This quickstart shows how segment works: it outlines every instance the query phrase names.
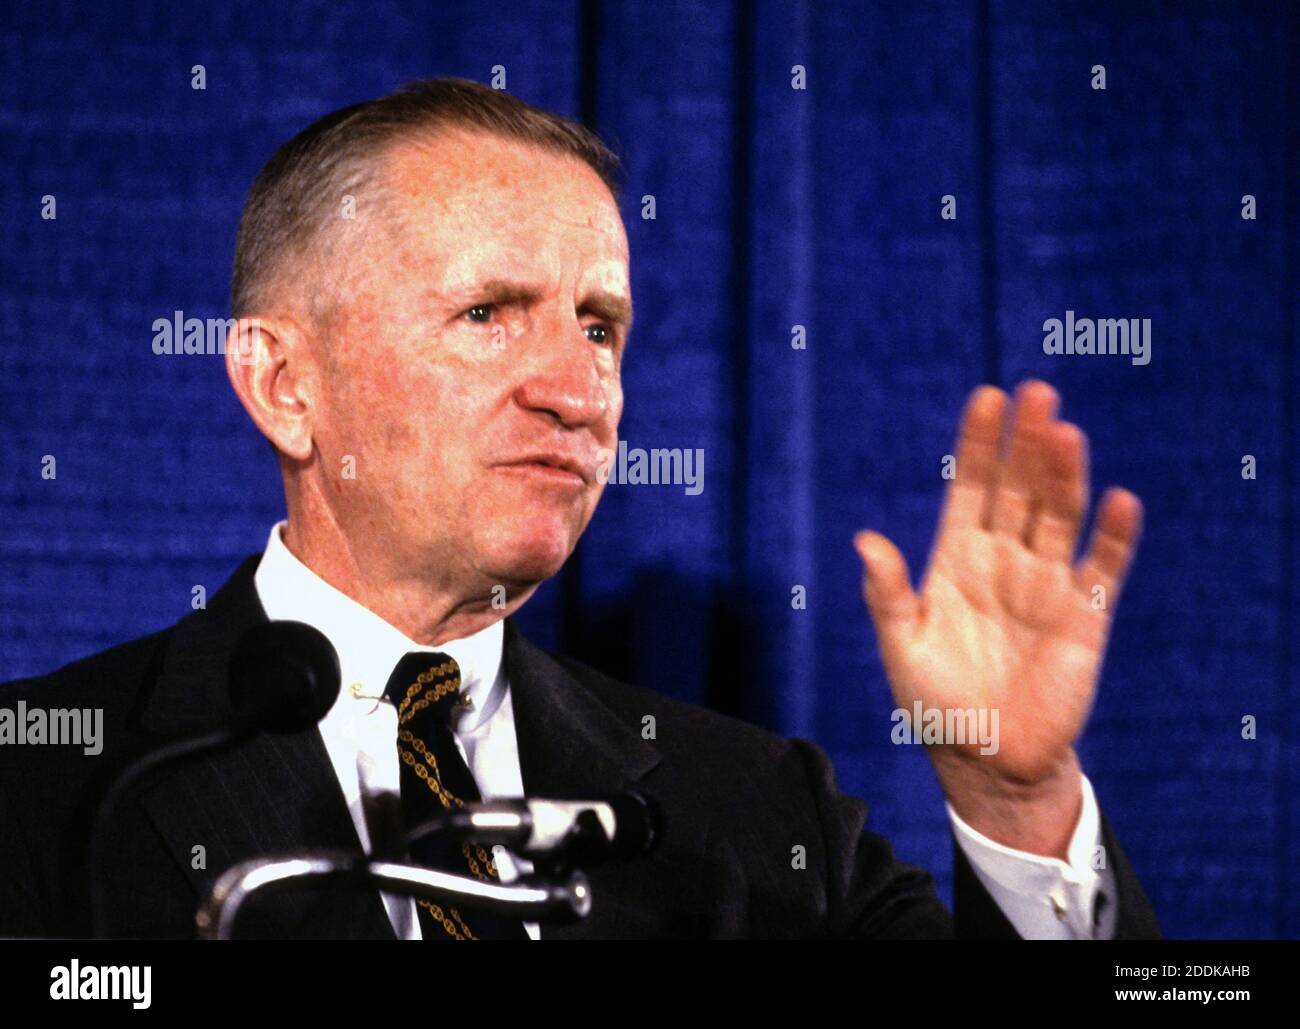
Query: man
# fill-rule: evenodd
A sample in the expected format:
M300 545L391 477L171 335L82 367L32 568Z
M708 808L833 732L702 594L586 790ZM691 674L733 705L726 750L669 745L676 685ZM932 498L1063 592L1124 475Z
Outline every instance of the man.
M155 743L227 716L226 666L243 632L271 617L316 625L338 650L345 690L319 727L285 737L268 736L147 780L118 811L97 870L114 935L190 935L195 907L223 870L242 858L309 847L371 847L375 795L399 792L406 823L481 796L582 797L635 787L658 799L667 823L662 847L650 856L594 870L592 916L565 928L491 921L467 910L369 893L273 899L245 921L247 934L422 938L680 936L1067 937L1158 936L1155 918L1081 771L1073 747L1091 705L1115 601L1139 531L1140 505L1122 490L1104 497L1085 557L1073 564L1086 499L1085 438L1058 418L1052 388L1030 382L1014 400L988 386L971 395L931 565L918 595L896 548L878 533L859 534L866 597L899 708L998 712L999 746L944 738L928 748L949 803L956 843L955 918L940 904L924 871L898 863L883 838L863 831L865 804L840 793L821 750L613 680L579 663L546 656L522 638L510 617L567 559L594 512L622 408L620 369L632 321L628 248L615 197L615 158L581 127L469 82L440 79L325 117L279 150L255 182L239 226L227 368L238 398L279 455L289 515L203 610L167 630L4 690L4 703L104 709L102 757L0 747L0 932L86 933L84 846L88 813L111 772ZM415 855L426 863L486 880L515 878L527 863L468 847Z

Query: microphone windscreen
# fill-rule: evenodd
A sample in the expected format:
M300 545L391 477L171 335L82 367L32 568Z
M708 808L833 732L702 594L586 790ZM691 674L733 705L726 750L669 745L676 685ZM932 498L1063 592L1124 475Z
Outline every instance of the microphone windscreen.
M241 638L229 665L229 686L237 732L251 733L263 730L283 734L301 731L317 724L333 705L339 693L341 676L337 654L333 646L321 632L305 623L290 621L272 621L256 625Z
M663 818L661 806L650 796L635 790L627 790L610 798L609 803L615 814L617 829L612 843L615 855L620 858L628 858L650 853L658 847L663 835Z

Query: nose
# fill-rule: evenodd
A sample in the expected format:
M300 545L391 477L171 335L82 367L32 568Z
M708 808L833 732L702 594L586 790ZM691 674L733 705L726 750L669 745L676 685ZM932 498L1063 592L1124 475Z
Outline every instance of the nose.
M522 408L548 413L567 428L578 428L596 423L606 416L610 408L608 373L602 375L598 359L599 345L589 340L576 316L571 312L566 316L543 319L536 327L539 333L529 348L529 369L515 390L515 400Z

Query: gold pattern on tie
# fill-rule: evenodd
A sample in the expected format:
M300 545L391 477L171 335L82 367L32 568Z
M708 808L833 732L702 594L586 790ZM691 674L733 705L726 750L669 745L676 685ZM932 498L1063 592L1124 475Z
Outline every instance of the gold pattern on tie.
M407 729L399 734L399 756L430 789L445 808L462 807L465 801L452 794L443 786L438 772L436 758L428 750L424 742ZM477 857L488 871L484 875L474 857L470 852L468 843L462 843L462 849L470 871L480 880L499 879L499 874L492 859L480 844L475 847ZM412 752L402 747L400 743L406 743L428 763L428 768L418 762Z
M428 911L436 922L455 940L474 940L478 939L464 922L459 913L454 907L450 909L455 922L445 914L440 906L423 899L418 899L417 904Z
M399 724L405 724L421 710L441 699L445 695L459 691L461 681L458 667L455 661L451 659L420 674L407 691L398 709ZM449 676L430 692L421 697L418 703L412 706L412 700L417 697L429 682L442 676ZM459 702L460 706L467 706L468 698L460 698Z
M425 743L408 730L402 730L399 734L398 750L401 760L409 766L419 778L427 784L445 808L459 807L463 806L463 800L451 794L442 785L435 757L429 752ZM419 754L428 764L429 768L418 762L412 750ZM408 744L409 750L401 746L402 742Z
M420 726L430 729L428 721L414 722L419 713L432 706L431 716L445 720L448 716L447 706L452 704L451 713L468 707L467 698L460 696L461 679L457 663L449 658L421 672L404 690L391 681L386 694L401 696L398 712L400 726L397 743L400 760L430 792L444 810L462 807L466 801L446 785L434 748L420 733ZM416 903L454 940L479 940L457 908L419 899ZM483 846L463 842L460 847L460 855L469 874L483 882L499 881L499 872L492 857ZM470 774L466 786L473 789L472 776L465 766L458 775ZM443 749L444 760L455 760ZM475 789L473 800L479 798Z

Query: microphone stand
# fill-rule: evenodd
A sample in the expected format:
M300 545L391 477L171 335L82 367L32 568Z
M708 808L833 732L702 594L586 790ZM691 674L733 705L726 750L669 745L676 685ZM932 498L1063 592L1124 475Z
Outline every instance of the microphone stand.
M531 817L508 802L483 801L441 814L411 829L405 836L408 845L426 836L444 834L455 840L472 840L489 846L503 845L510 851L527 855L532 861L535 871L550 879L562 879L574 868L593 867L612 859L611 842L595 811L583 811L576 816L564 836L545 849L533 852L527 847L534 828Z
M231 939L241 907L254 893L309 879L352 888L378 888L380 892L457 905L527 921L574 921L588 916L592 903L590 883L581 866L599 864L614 857L613 844L595 811L580 811L563 835L538 850L529 845L535 828L531 811L521 811L515 803L486 801L444 812L404 833L399 833L369 856L353 851L322 850L255 858L238 863L223 873L198 911L196 919L201 939ZM399 862L410 844L432 834L504 847L531 856L534 873L507 884ZM400 818L391 811L379 813L384 823L400 824Z
M582 871L574 871L561 883L530 876L509 884L482 881L429 868L369 858L352 852L320 851L245 860L223 873L195 916L201 939L230 940L242 905L257 892L309 879L340 880L357 887L379 887L381 891L441 903L451 902L475 909L532 921L574 921L587 916L591 907L590 883Z

